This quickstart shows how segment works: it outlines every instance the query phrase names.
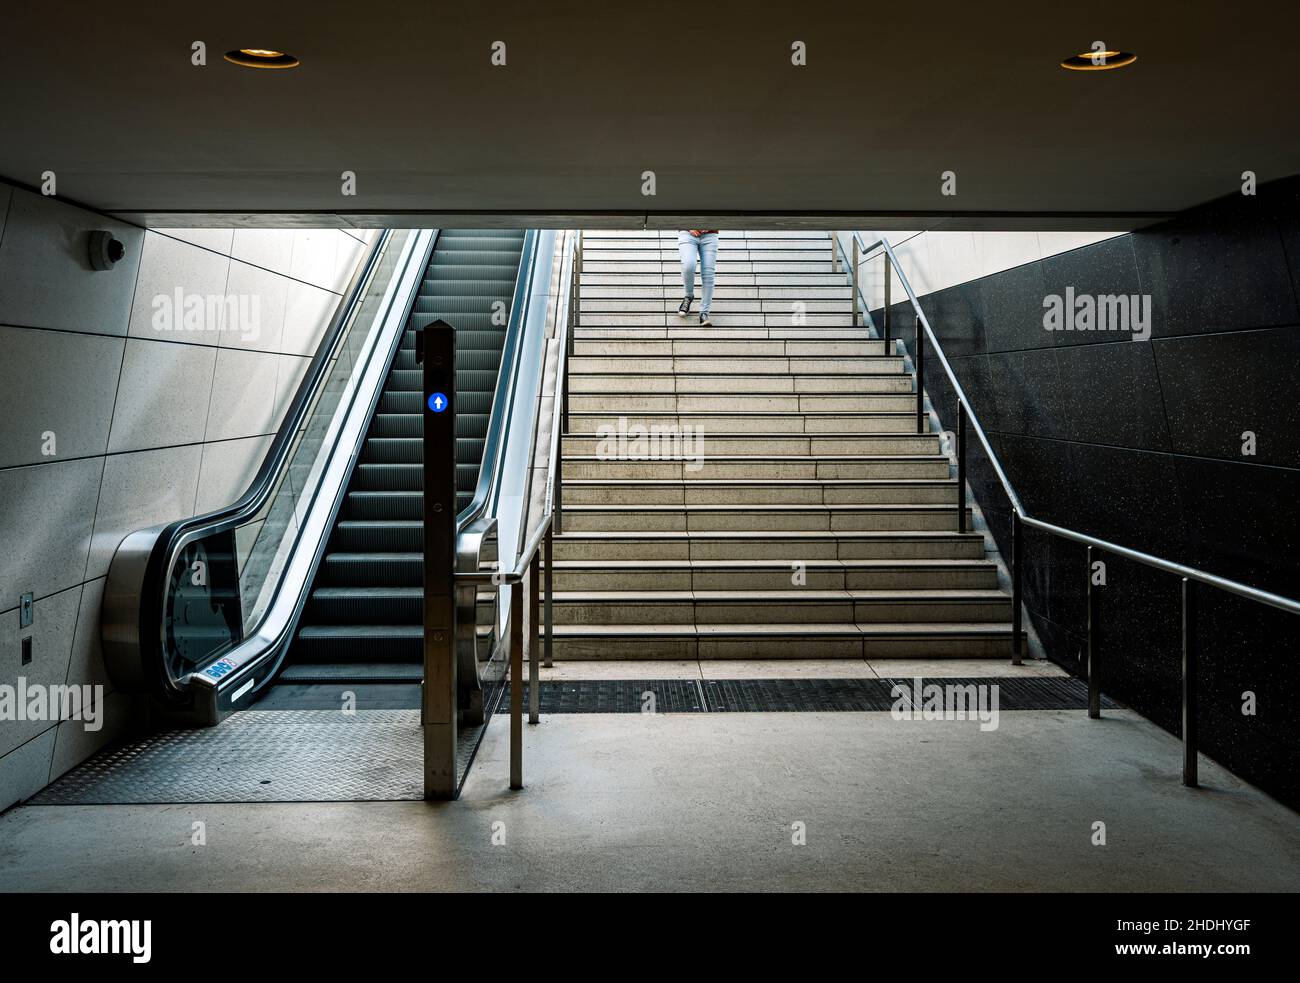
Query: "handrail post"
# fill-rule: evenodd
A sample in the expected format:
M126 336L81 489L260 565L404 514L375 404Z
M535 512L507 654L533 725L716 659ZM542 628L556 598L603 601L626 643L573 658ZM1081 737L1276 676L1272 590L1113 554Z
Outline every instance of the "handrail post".
M963 534L967 531L966 500L966 413L964 403L958 399L958 410L956 434L957 480L957 491L956 495L957 505L958 532Z
M852 257L851 282L852 286L851 290L852 310L851 326L857 327L859 322L858 318L859 298L859 242L856 233L852 237L853 242Z
M1023 527L1018 513L1013 509L1011 516L1011 561L1012 599L1012 665L1022 665L1022 646L1021 637L1022 633L1023 553Z
M916 317L915 363L916 405L916 414L917 434L925 434L924 391L924 332L921 319Z
M1089 545L1086 549L1086 665L1088 689L1088 716L1093 719L1100 719L1100 653L1099 649L1100 635L1098 600L1094 582L1093 569L1094 548Z
M535 550L530 563L529 576L529 724L539 723L540 703L540 680L539 663L540 657L539 608L541 581L540 558Z
M421 718L425 799L452 799L456 797L458 736L457 711L459 695L456 655L456 533L455 432L456 408L455 379L456 363L455 332L451 325L439 319L417 334L422 375L423 431L422 661Z
M840 267L838 253L838 233L833 230L830 233L830 241L831 263L832 273L836 274L840 272Z
M553 439L561 443L556 449L555 464L556 473L553 477L553 519L552 523L554 531L562 532L563 504L562 460L563 454L563 430L558 434L553 435ZM547 540L549 544L551 532L548 530Z
M545 619L544 654L544 663L547 668L553 667L553 575L554 571L553 552L553 534L556 530L559 517L558 496L555 521L545 535L544 546L544 597Z
M509 755L510 761L510 790L519 790L523 789L522 766L523 662L523 584L517 583L511 586L509 625L510 719Z
M882 253L884 277L882 320L882 337L885 347L885 355L889 354L891 319L890 309L891 305L891 292L892 270L890 255L887 250Z
M1197 601L1197 583L1189 578L1183 577L1182 583L1182 731L1184 752L1183 761L1183 785L1190 788L1198 788L1198 696L1197 689L1198 651L1196 635Z

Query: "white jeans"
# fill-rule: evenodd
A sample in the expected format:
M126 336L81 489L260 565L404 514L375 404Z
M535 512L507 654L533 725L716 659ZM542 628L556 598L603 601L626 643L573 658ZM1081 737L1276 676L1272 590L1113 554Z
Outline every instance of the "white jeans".
M696 238L687 231L680 231L678 239L685 299L692 300L694 296L694 283L697 261L700 268L702 288L701 314L708 314L711 309L711 303L714 290L718 239L718 233L709 233Z

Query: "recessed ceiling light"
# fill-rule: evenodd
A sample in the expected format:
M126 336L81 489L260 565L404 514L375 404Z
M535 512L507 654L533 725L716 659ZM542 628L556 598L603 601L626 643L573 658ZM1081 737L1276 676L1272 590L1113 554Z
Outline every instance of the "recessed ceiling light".
M299 59L294 56L281 51L255 48L243 48L226 52L224 56L225 60L241 66L256 68L281 69L297 67L300 63Z
M1061 67L1071 70L1080 71L1102 71L1125 67L1136 61L1137 55L1127 52L1110 50L1085 52L1065 59L1060 62Z

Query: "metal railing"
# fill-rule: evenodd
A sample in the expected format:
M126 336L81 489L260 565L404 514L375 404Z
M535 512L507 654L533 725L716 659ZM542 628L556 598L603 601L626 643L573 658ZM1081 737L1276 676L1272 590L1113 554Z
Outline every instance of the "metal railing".
M528 654L529 724L537 724L540 719L540 663L543 653L546 667L553 665L553 535L562 530L562 442L568 419L568 359L579 314L582 236L579 230L567 243L559 282L563 285L556 309L556 329L559 334L558 357L554 393L547 484L540 521L520 550L511 570L458 570L455 580L476 590L483 586L498 588L512 585L508 624L510 696L510 789L522 790L524 607L524 584L526 580L529 607Z
M884 236L868 245L857 231L852 235L852 321L858 326L860 309L869 310L859 282L859 268L866 257L882 249L884 285L881 334L888 352L890 341L890 281L896 275L916 315L914 369L918 434L925 431L924 367L926 339L957 399L958 418L953 440L958 472L957 509L959 530L965 532L967 428L973 430L1011 507L1011 555L1007 565L1013 589L1012 664L1022 664L1023 526L1086 545L1085 581L1087 588L1086 659L1089 717L1100 717L1101 664L1096 638L1101 629L1092 574L1094 550L1114 555L1181 577L1183 785L1197 787L1197 718L1198 641L1195 629L1198 585L1208 586L1294 614L1300 614L1300 602L1034 517L1025 510L923 310L888 240ZM845 249L837 233L831 231L833 266L838 267L837 254Z

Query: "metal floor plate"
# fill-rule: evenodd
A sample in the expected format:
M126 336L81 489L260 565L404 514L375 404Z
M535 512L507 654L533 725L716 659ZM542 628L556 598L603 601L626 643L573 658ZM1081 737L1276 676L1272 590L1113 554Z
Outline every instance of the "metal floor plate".
M422 744L418 710L369 710L349 716L337 710L261 712L254 710L237 713L217 727L167 731L136 742L109 748L82 764L30 800L34 804L116 804L218 802L372 801L422 799Z

